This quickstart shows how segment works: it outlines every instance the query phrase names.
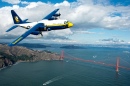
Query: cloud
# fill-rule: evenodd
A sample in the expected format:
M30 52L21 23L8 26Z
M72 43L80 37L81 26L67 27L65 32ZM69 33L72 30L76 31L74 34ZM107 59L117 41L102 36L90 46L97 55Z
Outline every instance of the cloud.
M76 30L78 31L73 31L73 33L80 34L94 34L96 32L84 31L80 31Z
M28 5L30 3L26 1L21 1L21 4L25 4Z
M107 6L103 0L89 0L85 1L83 0L79 0L76 2L71 2L71 3L67 1L62 1L64 2L54 4L50 3L46 3L38 1L39 2L33 2L21 1L22 4L26 4L26 6L24 7L20 7L19 5L15 5L12 7L6 7L7 11L12 10L10 9L15 9L17 13L21 15L21 17L25 18L29 18L32 21L37 21L41 19L47 14L53 10L51 9L60 8L61 16L61 18L67 19L73 22L74 24L74 28L81 29L81 28L84 29L101 28L108 29L115 29L130 28L130 17L129 6L115 6L107 4ZM10 16L10 15L9 11L7 15L4 16ZM45 9L43 11L43 8L47 8ZM4 9L0 11L2 11L5 9L3 8ZM13 1L15 0L10 0ZM121 16L118 15L120 14ZM10 19L11 21L11 16ZM34 16L36 17L33 17Z
M61 3L57 3L53 6L58 6L56 7L63 6L70 6L70 3L69 2L65 0L66 1L64 1Z
M2 35L1 34L0 39L13 39L17 37L18 36L12 35Z
M80 43L74 40L62 39L58 39L60 38L56 39L58 38L54 39L47 39L41 40L46 43L49 43L47 42L52 43L65 44L78 44Z
M47 32L43 32L44 39L52 39L50 40L55 39L66 40L70 40L68 37L68 36L74 34L69 30L71 29L65 29L63 30L59 30Z
M50 36L43 37L46 39L52 39L50 40L57 39L66 40L70 40L70 39L64 36L54 36L50 35Z
M101 39L100 42L111 43L119 43L117 44L123 43L127 43L123 40L122 40L115 38L109 38L107 39Z
M77 33L92 34L95 32L89 32L86 30L96 28L113 29L125 29L123 28L129 29L130 27L130 15L129 6L114 6L110 4L108 0L78 0L74 2L62 1L64 2L53 4L55 3L45 3L40 1L34 2L30 2L18 0L1 0L15 5L2 7L0 9L0 25L1 35L8 35L6 34L14 35L15 32L15 35L19 36L28 30L21 28L17 28L12 31L8 33L4 32L13 25L12 17L10 13L10 10L14 9L22 19L24 19L28 18L31 22L40 20L45 16L52 11L57 8L60 8L61 18L62 19L66 19L74 23L74 28L73 26L72 31L68 29L66 30L59 31L55 31L44 33L45 38L55 36L54 39L57 39L59 36L59 39L64 39L68 36ZM24 6L22 6L19 4L24 4ZM86 31L79 31L81 30L85 30ZM30 36L32 37L31 34ZM63 37L60 36L65 36Z
M0 39L14 39L18 38L19 35L15 35L9 34L7 35L0 35ZM37 39L35 38L31 36L30 36L26 38L29 39Z
M10 4L18 4L22 1L20 0L3 0L1 1L6 2Z

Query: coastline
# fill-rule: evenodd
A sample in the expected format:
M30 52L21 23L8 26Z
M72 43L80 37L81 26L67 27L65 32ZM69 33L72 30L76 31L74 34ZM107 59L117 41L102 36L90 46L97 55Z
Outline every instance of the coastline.
M53 60L60 60L60 55L58 54L46 51L41 51L35 50L20 46L16 46L10 47L7 45L0 44L0 68L11 66L21 62L34 62L44 60L50 60L48 61Z
M31 61L24 61L20 60L11 65L2 67L1 66L0 71L6 68L17 65L17 64L22 63L33 62L37 62L39 61L37 60L33 61L35 60ZM62 61L64 59L58 60L51 60L47 59L45 60L39 60L40 61Z

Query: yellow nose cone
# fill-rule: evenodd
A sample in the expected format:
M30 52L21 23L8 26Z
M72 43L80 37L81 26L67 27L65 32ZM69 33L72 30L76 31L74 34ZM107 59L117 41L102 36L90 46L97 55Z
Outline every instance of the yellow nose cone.
M73 23L72 22L68 22L68 28L72 27L73 25Z

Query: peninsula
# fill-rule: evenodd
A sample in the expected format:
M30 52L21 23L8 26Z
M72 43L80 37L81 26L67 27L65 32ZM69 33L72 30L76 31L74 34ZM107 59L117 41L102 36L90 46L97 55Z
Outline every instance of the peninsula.
M59 60L60 56L59 54L58 56L58 54L46 51L41 51L29 49L25 47L20 46L16 46L10 47L7 45L0 44L0 68L7 66L12 65L19 61L33 61L48 60Z

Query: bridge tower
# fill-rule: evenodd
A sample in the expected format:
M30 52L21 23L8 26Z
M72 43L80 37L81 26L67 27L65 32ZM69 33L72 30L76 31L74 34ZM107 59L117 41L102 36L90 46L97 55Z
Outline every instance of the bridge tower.
M63 60L64 58L64 51L62 49L61 54L59 60Z
M119 72L119 56L116 61L116 72Z

